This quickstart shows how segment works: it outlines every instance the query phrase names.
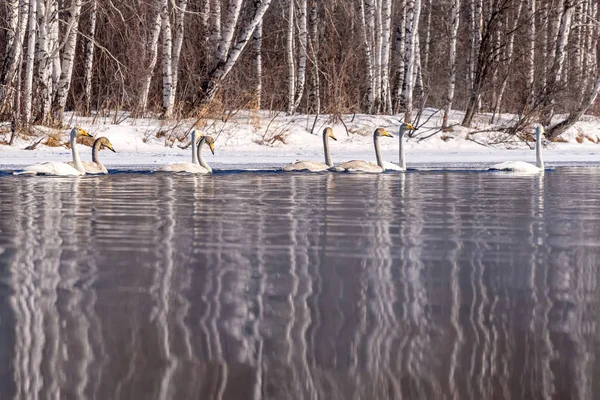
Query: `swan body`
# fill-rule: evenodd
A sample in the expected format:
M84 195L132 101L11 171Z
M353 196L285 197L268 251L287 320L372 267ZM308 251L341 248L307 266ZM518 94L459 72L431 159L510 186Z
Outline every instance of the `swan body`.
M108 174L108 171L105 167L101 162L99 158L99 152L102 148L106 148L114 152L116 152L107 137L101 137L96 139L93 145L92 150L92 162L82 162L87 175L88 174ZM69 165L73 166L73 162L68 162Z
M85 167L81 161L76 145L76 139L80 136L84 136L93 137L88 132L83 129L78 127L71 128L70 137L71 151L73 160L71 163L59 162L45 162L25 167L22 171L14 173L18 175L22 174L27 175L46 175L69 176L73 176L86 175Z
M387 171L397 171L402 172L406 171L406 167L403 168L402 166L389 162L385 161L384 160L383 165L384 169Z
M208 174L213 172L212 169L204 159L202 152L203 146L208 145L211 152L214 156L214 139L210 136L201 135L199 143L194 145L194 153L193 160L196 163L174 163L160 169L160 171L167 172L184 172L196 174ZM194 136L192 140L194 141Z
M377 128L373 134L373 140L377 162L378 163L374 163L361 160L354 160L342 163L330 168L331 171L340 172L354 172L377 173L384 172L385 168L384 162L382 159L379 144L379 137L385 136L386 137L394 137L382 128Z
M545 130L541 124L537 124L536 127L536 164L534 165L530 163L519 161L509 161L493 165L489 170L494 171L502 171L524 173L537 173L544 172L544 163L542 153L542 136Z
M327 170L333 166L329 149L329 137L337 141L332 128L326 127L323 131L323 143L324 147L325 163L318 162L312 161L299 161L295 163L289 164L283 167L283 171L289 172L294 171L300 171L319 172Z
M197 173L206 173L210 172L206 168L201 165L198 159L198 141L205 136L196 129L192 129L192 142L191 146L192 150L192 162L173 163L162 167L158 169L158 171L167 172L184 172L196 174Z

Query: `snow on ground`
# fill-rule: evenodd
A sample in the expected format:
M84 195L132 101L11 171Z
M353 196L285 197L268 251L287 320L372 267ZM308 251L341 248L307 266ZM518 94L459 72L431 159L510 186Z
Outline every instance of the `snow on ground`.
M343 120L346 126L331 116L320 116L315 124L315 116L305 115L287 116L283 113L241 111L230 115L225 123L222 119L207 120L163 121L154 118L132 119L127 114L87 117L70 115L70 126L81 126L97 137L107 136L118 153L103 151L101 157L107 168L124 168L153 169L164 164L191 160L191 148L180 149L190 141L186 134L195 123L205 134L212 135L216 140L215 155L207 154L205 159L215 168L274 168L302 159L322 161L323 157L321 133L324 126L333 126L338 141L329 141L334 163L355 159L375 160L372 142L372 131L379 126L386 128L395 138L379 138L385 161L398 162L398 145L397 132L402 116L344 115ZM408 168L476 168L503 161L516 160L535 162L533 143L527 143L514 138L507 141L503 132L490 131L489 115L483 114L477 117L472 130L457 126L464 114L457 111L451 117L451 124L455 125L452 132L439 132L442 114L433 109L427 109L420 120L419 129L414 136L406 141ZM600 164L600 118L588 116L562 136L566 143L547 143L543 157L548 165ZM70 150L64 147L48 147L41 144L34 151L24 150L34 139L19 140L14 147L0 146L0 170L17 169L25 165L46 161L70 161ZM493 127L508 126L515 116L505 114ZM91 160L91 149L80 145L79 150L83 160ZM170 145L169 138L183 137ZM64 130L63 140L68 141L68 131Z

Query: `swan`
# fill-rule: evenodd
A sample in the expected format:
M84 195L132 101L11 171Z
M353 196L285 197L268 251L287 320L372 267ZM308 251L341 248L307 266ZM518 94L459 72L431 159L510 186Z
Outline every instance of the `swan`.
M76 144L76 138L82 136L93 137L86 131L79 127L73 127L70 132L70 141L72 156L72 166L65 162L46 162L32 165L24 168L23 171L17 172L14 174L37 175L49 175L74 176L85 175L86 171L84 166L80 159Z
M314 161L300 161L284 166L282 170L287 172L294 171L300 171L321 172L333 167L333 161L332 163L329 147L329 138L337 141L332 128L327 126L323 131L323 142L325 158L325 163L318 162Z
M381 156L378 138L382 136L389 137L394 137L383 128L377 128L373 134L373 139L377 163L377 164L370 162L359 160L348 161L330 168L331 171L340 172L358 172L379 173L385 171L384 163Z
M399 129L399 138L400 142L399 147L399 165L393 164L394 163L384 161L383 164L385 170L402 171L406 171L406 163L405 152L404 139L406 132L410 131L414 131L416 129L412 124L404 122L406 123L402 123Z
M191 147L192 151L192 162L174 163L164 166L158 169L158 171L167 172L177 172L200 173L207 173L207 169L202 166L199 161L198 156L198 143L199 139L204 137L204 135L196 129L193 129L191 133L192 139Z
M111 150L112 152L116 152L107 137L100 137L94 141L92 149L92 162L82 162L83 165L87 174L108 174L108 171L105 167L101 162L99 158L99 151L104 148ZM73 166L72 162L66 163Z
M535 129L536 135L536 166L530 163L519 161L509 161L493 165L489 170L494 171L505 171L527 173L537 173L544 172L544 163L542 153L542 136L545 131L544 127L540 124L537 124Z

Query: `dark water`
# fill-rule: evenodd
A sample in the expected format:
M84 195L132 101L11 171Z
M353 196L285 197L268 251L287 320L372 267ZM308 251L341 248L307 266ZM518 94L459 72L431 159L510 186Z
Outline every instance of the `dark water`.
M203 177L141 174L118 174L105 177L61 178L0 177L0 390L2 399L400 399L600 399L600 274L600 169L560 169L541 177L483 173L417 173L380 175L220 174Z

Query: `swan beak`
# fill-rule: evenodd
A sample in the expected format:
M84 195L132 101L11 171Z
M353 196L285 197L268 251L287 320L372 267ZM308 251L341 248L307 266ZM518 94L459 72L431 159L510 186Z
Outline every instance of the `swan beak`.
M410 131L411 130L416 130L416 129L412 124L408 123L406 124Z
M113 152L116 153L116 152L113 147L112 144L109 143L106 147Z
M337 139L332 133L329 137L334 140L337 141Z
M388 132L384 130L383 135L384 136L393 138L393 135L392 135Z
M209 146L210 149L212 154L214 155L214 144L212 143L210 143Z
M81 128L79 128L79 133L80 131L81 136L92 137L94 137L90 134L85 130Z

